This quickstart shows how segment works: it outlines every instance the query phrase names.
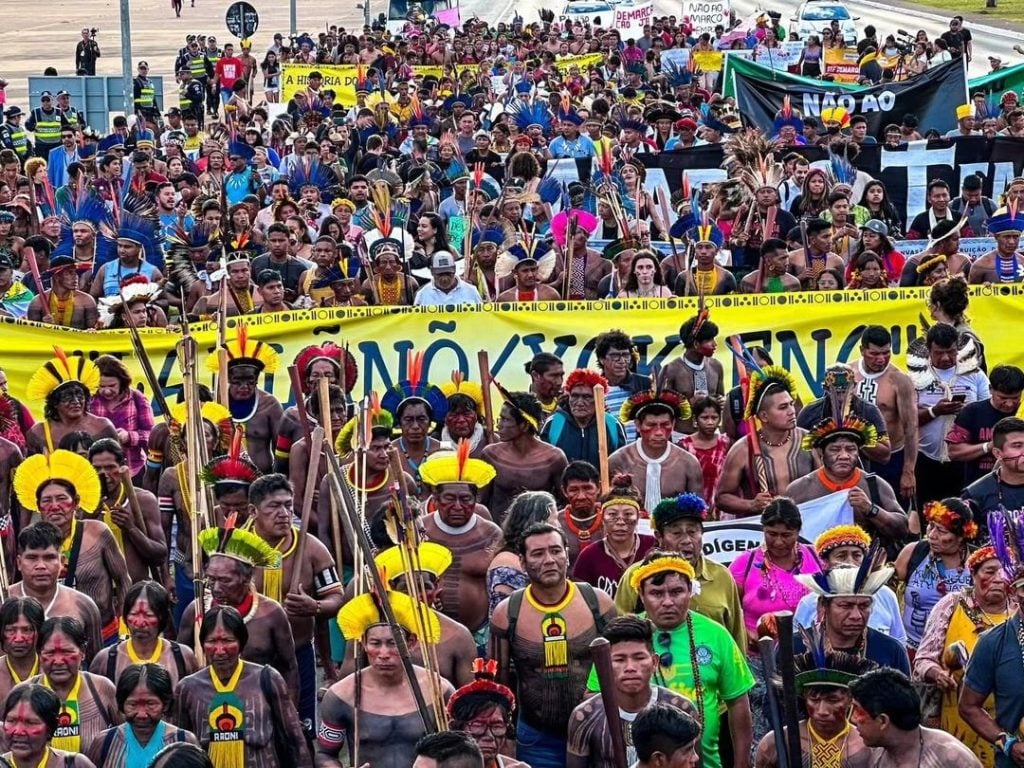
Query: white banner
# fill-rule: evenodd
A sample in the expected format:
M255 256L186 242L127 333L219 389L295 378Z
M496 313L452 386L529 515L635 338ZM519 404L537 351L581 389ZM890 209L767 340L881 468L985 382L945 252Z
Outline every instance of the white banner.
M653 20L654 8L653 0L647 2L623 6L616 6L614 15L613 28L619 31L623 38L633 37L638 38L642 36L644 26L649 26Z
M684 0L682 13L684 20L688 18L692 26L694 35L698 35L705 32L713 33L716 26L721 25L724 29L729 27L729 3L725 0Z
M759 547L764 542L759 516L749 518L709 522L704 525L703 544L704 557L727 566L745 552ZM848 501L848 491L841 491L799 504L803 523L799 539L804 543L812 544L821 533L838 526L852 524L854 520L853 510Z
M768 48L764 46L759 46L755 49L754 60L763 65L775 70L783 71L797 64L804 46L802 41L787 41L774 48Z

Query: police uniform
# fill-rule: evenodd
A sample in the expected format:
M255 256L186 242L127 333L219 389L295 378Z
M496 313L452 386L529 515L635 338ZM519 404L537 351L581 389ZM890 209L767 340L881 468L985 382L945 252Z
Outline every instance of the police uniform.
M157 103L156 92L155 87L151 80L146 76L139 75L134 78L133 85L134 92L133 97L133 101L135 112L141 114L155 121L159 120L159 107Z
M0 145L14 151L23 165L25 161L31 153L32 148L25 130L21 125L14 125L6 120L0 127ZM15 117L24 114L19 107L12 107L4 113L7 118Z
M35 139L35 153L37 157L48 158L50 150L61 145L61 130L64 124L60 113L56 108L52 108L48 111L38 106L31 113L25 125L25 130L33 132ZM49 92L44 92L44 95L49 95Z

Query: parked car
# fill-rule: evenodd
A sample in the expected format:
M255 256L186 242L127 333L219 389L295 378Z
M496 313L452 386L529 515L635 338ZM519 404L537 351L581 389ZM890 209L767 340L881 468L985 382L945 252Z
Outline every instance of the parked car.
M822 32L830 27L832 21L837 21L846 44L854 47L858 40L858 34L855 22L860 18L852 16L846 5L838 0L806 0L799 5L796 15L790 20L794 23L791 31L795 31L800 40L805 40L809 35L816 34L820 37Z

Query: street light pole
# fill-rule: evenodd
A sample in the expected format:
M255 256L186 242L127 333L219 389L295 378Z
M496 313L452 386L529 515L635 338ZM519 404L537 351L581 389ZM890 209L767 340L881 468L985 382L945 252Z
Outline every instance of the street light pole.
M126 118L134 112L134 92L131 44L131 30L129 0L120 0L121 46L121 57L124 105L124 113Z
M290 0L289 4L290 22L290 33L293 37L297 35L297 0Z

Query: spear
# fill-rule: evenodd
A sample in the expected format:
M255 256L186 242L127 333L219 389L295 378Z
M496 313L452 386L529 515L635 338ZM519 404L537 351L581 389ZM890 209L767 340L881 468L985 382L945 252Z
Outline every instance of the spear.
M351 534L353 542L363 556L363 575L369 578L371 587L381 598L379 605L382 616L390 629L426 732L431 733L438 731L438 726L429 709L413 665L404 632L399 625L389 602L386 598L386 589L380 574L373 564L375 551L367 532L359 522L357 510L351 491L342 480L342 472L339 460L333 452L328 452L329 472L329 489L338 506L341 519L346 528L346 534Z

